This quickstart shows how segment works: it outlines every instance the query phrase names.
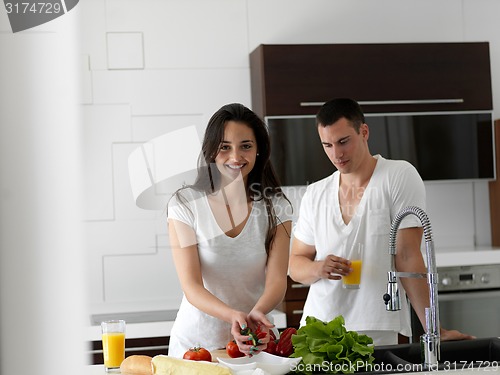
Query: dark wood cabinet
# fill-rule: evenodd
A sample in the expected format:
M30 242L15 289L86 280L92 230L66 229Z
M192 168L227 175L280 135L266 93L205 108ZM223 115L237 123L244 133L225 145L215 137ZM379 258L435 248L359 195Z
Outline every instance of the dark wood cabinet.
M462 43L352 44L274 45L261 45L250 54L252 107L260 116L314 115L322 103L335 97L349 97L359 101L366 113L488 110L492 110L492 98L489 47L488 42L466 42Z
M500 246L500 119L495 121L495 137L496 159L496 180L489 182L490 212L491 222L492 241L492 245L497 247Z
M301 320L303 309L307 295L309 290L308 286L298 283L294 281L288 276L287 289L283 304L283 308L286 315L287 321L287 327L293 327L298 328Z

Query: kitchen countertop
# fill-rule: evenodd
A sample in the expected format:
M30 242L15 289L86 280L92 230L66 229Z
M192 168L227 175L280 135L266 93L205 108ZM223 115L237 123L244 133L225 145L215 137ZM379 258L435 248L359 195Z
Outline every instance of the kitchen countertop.
M451 249L440 249L436 253L436 261L437 267L443 267L466 266L471 265L494 264L500 264L500 248L490 247L486 247L482 248L478 248L474 250L457 248Z
M428 372L404 373L404 375L421 375L441 373L457 373L457 375L472 375L485 372L485 375L491 373L500 373L500 368L497 366L496 368L490 367L492 368L475 369L459 370L455 370ZM85 371L84 369L83 375L108 375L115 374L117 375L122 373L118 372L108 373L104 370L104 365L92 365L90 366L86 366Z
M496 360L498 347L497 348L498 341L493 342L480 340L475 340L456 343L452 343L447 347L441 346L445 351L443 354L445 358L450 358L450 349L457 350L464 355L463 349L470 350L477 352L470 358L463 358L465 361L449 362L443 358L442 364L448 364L448 369L436 371L419 371L413 372L414 367L409 368L405 366L406 371L412 371L408 372L390 373L386 375L428 375L449 372L458 373L455 375L472 375L479 372L483 373L496 373L500 374L500 361ZM103 365L90 365L85 367L84 375L102 375L106 374L105 370ZM396 369L395 364L380 362L378 369L374 368L375 372L370 372L366 373L360 372L359 375L375 375L382 370ZM486 345L496 352L489 353L489 361L478 361L477 354L478 349L484 350ZM217 363L217 358L227 358L228 356L224 349L211 352L213 361ZM468 367L470 360L475 361L475 368ZM390 350L394 350L397 356L397 350L401 347L395 346L394 348L386 347ZM113 374L120 374L119 370ZM457 345L462 343L466 345ZM416 366L421 369L420 365ZM112 375L109 372L107 375Z

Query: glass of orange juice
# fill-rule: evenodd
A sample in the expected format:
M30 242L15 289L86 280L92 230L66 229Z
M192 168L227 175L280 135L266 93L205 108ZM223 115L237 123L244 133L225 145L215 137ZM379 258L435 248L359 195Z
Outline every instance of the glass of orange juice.
M344 289L359 289L360 285L362 268L363 254L364 246L360 243L356 243L350 250L348 256L347 254L347 259L351 261L351 266L352 270L349 274L342 277L343 285Z
M125 320L112 320L110 321L105 321L101 323L104 364L106 372L118 371L122 362L125 358Z

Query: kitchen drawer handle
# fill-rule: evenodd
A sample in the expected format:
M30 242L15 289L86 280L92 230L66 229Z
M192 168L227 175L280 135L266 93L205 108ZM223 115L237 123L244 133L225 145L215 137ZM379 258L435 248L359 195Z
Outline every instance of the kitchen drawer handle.
M295 284L291 284L291 288L294 289L305 288L309 288L309 286L307 285L301 284L297 284L293 283Z
M459 98L457 99L433 99L411 100L391 100L369 101L357 101L361 105L390 105L413 104L459 104L464 103L464 98ZM326 102L300 102L300 107L312 107L321 106Z
M292 314L295 315L301 315L303 314L303 310L292 310Z

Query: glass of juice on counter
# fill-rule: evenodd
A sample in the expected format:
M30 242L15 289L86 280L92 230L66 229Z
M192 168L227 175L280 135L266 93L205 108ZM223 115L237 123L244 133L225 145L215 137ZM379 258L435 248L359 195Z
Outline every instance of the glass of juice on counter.
M364 245L360 243L355 243L348 253L346 258L351 261L352 272L347 275L342 277L343 285L344 289L359 289L361 278L362 265Z
M119 371L121 363L125 358L125 320L112 320L110 321L105 321L101 323L104 364L106 372L115 371Z

